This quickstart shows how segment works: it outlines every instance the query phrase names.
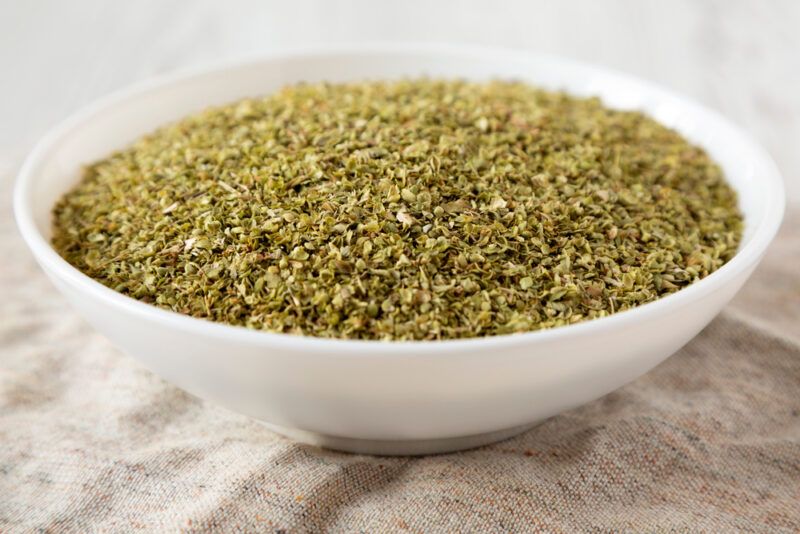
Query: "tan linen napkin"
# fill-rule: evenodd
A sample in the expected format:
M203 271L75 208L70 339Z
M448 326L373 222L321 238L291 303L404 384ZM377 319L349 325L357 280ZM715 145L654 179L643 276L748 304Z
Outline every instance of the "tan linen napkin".
M348 455L295 444L270 432L257 423L194 398L164 382L124 356L75 315L33 263L10 218L10 179L0 182L0 488L0 532L657 532L799 532L800 520L800 211L790 216L764 264L733 304L689 345L649 374L596 402L558 416L517 438L467 452L410 459Z

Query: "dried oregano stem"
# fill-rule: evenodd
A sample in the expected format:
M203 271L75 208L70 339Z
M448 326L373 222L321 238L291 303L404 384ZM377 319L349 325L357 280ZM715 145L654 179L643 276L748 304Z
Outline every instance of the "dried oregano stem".
M72 265L116 291L176 312L252 328L325 337L384 339L437 339L474 337L542 329L600 317L658 299L710 274L734 255L743 228L734 192L724 181L720 170L702 150L640 113L606 110L597 99L578 99L516 83L416 80L410 81L290 86L273 95L211 109L161 129L86 169L82 182L56 205L54 245Z

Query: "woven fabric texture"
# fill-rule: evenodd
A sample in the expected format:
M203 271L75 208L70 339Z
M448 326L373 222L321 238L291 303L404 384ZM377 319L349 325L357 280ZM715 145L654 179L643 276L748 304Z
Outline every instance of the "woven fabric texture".
M416 458L371 457L332 452L290 442L253 421L197 399L164 382L115 349L72 311L40 272L17 233L10 212L10 179L4 176L0 189L0 412L0 532L84 533L89 532L776 532L800 532L800 216L791 215L762 266L734 302L689 345L648 374L600 400L553 418L516 438L468 452Z

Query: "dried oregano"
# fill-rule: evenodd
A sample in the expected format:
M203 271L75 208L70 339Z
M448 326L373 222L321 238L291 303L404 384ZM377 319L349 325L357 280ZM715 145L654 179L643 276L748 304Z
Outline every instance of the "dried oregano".
M384 339L445 339L523 332L597 318L655 300L710 274L734 255L743 228L734 192L724 181L721 171L701 149L640 113L608 110L596 99L579 99L517 83L412 80L397 82L297 85L263 98L248 99L202 112L163 128L86 169L83 179L55 208L54 245L72 265L116 291L176 312L252 328L325 337Z

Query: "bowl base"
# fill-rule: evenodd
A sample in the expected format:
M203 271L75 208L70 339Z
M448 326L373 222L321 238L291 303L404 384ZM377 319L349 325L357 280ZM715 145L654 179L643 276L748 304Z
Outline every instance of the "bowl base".
M328 449L352 453L385 456L410 456L447 453L478 447L507 439L522 433L536 426L538 423L528 424L492 432L480 434L437 439L405 440L378 440L351 438L333 436L270 424L262 421L265 426L271 430L295 441Z

